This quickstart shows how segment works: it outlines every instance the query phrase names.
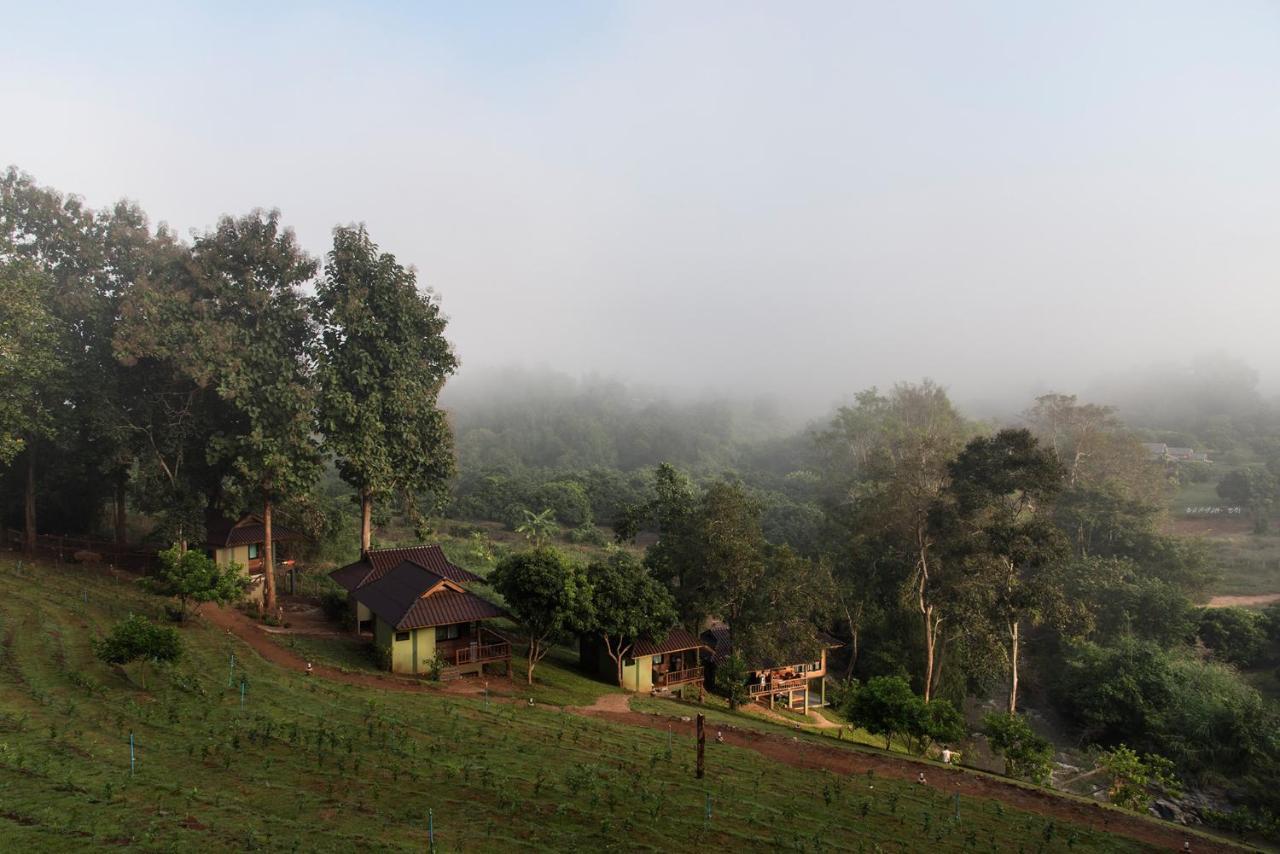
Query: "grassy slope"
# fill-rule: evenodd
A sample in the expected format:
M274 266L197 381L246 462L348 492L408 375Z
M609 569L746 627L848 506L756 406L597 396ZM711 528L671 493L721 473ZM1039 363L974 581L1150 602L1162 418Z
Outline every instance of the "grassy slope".
M27 566L22 572L0 559L0 579L8 592L0 606L0 849L85 850L112 841L151 851L177 848L365 851L426 849L425 817L433 809L440 851L537 850L685 850L777 847L798 850L1028 850L1135 850L1134 844L1063 826L983 800L961 799L961 820L952 821L952 801L931 789L885 780L846 779L777 765L748 750L716 745L706 781L692 778L692 744L677 737L674 758L666 757L666 735L563 714L551 708L447 696L373 692L302 676L264 663L238 642L205 625L183 629L189 655L172 673L122 673L91 659L89 638L129 612L155 613L158 603L129 584L64 568ZM545 668L567 697L587 693L587 682L560 668ZM247 704L240 708L238 685L227 687L230 652L248 679ZM128 732L137 734L137 776L128 776ZM706 797L713 798L713 818L705 820Z

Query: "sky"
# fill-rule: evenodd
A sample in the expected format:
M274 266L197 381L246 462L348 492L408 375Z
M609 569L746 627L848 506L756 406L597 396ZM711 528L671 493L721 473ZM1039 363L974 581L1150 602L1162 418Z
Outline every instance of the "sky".
M1264 2L657 2L541 3L0 3L7 49L0 54L0 159L98 207L128 197L184 235L255 207L278 207L311 253L324 254L334 225L359 222L438 294L463 366L459 377L510 364L611 377L697 393L770 396L799 407L821 407L866 386L929 376L972 400L1077 390L1098 374L1221 351L1249 362L1273 388L1280 370L1280 4Z

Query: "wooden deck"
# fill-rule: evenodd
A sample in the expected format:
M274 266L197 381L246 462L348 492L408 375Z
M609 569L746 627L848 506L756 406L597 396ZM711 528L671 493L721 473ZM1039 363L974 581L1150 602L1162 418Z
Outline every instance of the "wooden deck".
M704 668L700 666L656 674L654 680L655 687L662 688L668 688L678 685L702 681L704 677Z

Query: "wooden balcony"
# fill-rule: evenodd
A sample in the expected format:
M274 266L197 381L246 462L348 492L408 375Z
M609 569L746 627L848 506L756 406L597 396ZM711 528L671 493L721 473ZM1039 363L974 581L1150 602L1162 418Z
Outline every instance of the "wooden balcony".
M808 676L783 680L773 680L769 682L749 685L748 689L750 697L759 697L807 687L809 682Z
M475 643L467 642L460 643L450 642L448 650L441 650L447 659L452 657L455 666L473 665L496 661L509 661L511 657L511 645L506 639L495 633L486 629L481 629Z
M654 686L660 688L668 688L678 685L702 681L704 677L704 670L702 666L654 674Z

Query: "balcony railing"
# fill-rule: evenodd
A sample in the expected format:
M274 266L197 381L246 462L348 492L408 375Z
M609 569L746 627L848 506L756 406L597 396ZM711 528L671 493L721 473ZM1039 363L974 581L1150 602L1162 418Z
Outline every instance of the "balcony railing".
M658 687L670 687L681 684L702 681L704 674L703 667L696 667L656 674L654 683Z
M511 656L511 644L501 636L486 629L481 629L479 636L480 643L468 644L457 649L455 653L455 664L461 666L503 660L509 660Z
M781 680L772 680L771 682L748 685L749 695L753 697L779 693L798 688L807 687L809 678L800 678Z

